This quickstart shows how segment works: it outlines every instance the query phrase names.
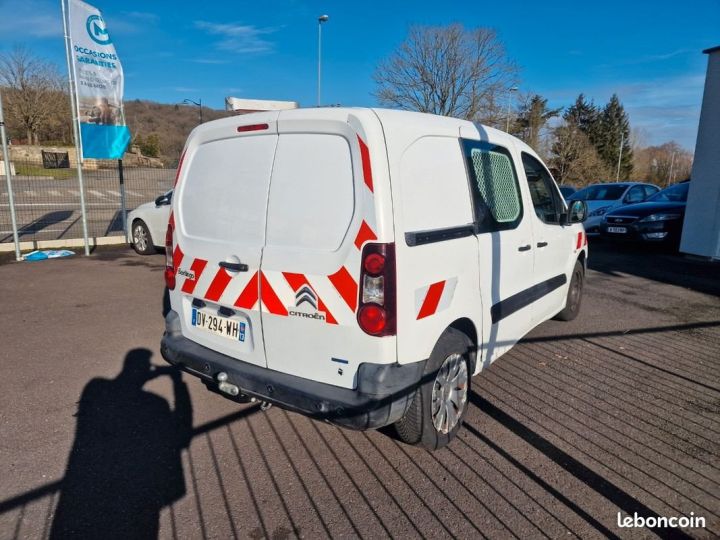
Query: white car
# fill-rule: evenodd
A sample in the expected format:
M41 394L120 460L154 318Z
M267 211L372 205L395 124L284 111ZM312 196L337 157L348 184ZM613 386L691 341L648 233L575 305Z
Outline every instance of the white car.
M621 182L619 183L608 183L591 185L577 191L568 197L568 202L579 200L585 201L588 208L588 216L584 224L586 233L591 236L600 234L600 226L606 213L611 210L624 205L639 203L658 192L660 188L652 184L632 182Z
M472 377L507 351L532 328L553 317L573 319L580 307L588 249L582 223L586 206L581 200L567 207L551 175L536 153L520 140L492 128L457 119L410 112L353 108L318 108L259 113L208 122L194 129L186 144L170 215L165 276L171 305L161 346L163 357L232 399L255 399L357 430L394 424L402 440L436 450L454 438L468 409Z
M129 236L128 241L138 254L145 255L156 253L158 248L162 248L165 243L165 239L171 208L173 189L158 197L154 201L140 205L128 214L127 221L129 228Z

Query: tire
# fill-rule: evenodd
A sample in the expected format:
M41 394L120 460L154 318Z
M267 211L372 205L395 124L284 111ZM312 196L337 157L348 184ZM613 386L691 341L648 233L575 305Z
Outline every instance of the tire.
M567 295L565 308L557 314L554 318L558 320L566 321L570 321L575 319L580 311L584 281L584 267L580 261L576 261L573 271Z
M454 438L461 427L468 408L468 401L471 385L471 368L469 360L473 342L463 333L454 329L448 329L438 340L426 365L423 375L423 381L416 390L412 401L404 416L395 425L396 434L404 442L415 445L419 444L432 451L444 447ZM444 399L449 388L453 388L452 379L456 380L455 399ZM449 421L443 422L442 409L455 411L455 420L452 424L452 415L445 414L444 418ZM433 416L433 396L438 411ZM442 386L443 379L451 386ZM440 430L435 424L440 424Z
M131 233L132 237L132 245L134 250L141 255L149 255L155 253L155 248L152 241L152 238L146 224L141 220L135 220L132 225Z

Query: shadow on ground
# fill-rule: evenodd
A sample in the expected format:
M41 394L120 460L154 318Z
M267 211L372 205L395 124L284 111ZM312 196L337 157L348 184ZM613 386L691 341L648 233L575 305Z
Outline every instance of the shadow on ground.
M19 228L18 231L18 237L22 240L24 236L33 235L43 230L56 224L68 220L73 214L73 210L61 210L47 213L40 217L35 219L30 223ZM0 243L12 241L14 235L10 234L0 239ZM62 238L65 233L72 224L66 228L64 232L58 235L58 238Z
M50 538L82 537L157 538L160 510L183 497L186 491L180 452L189 445L192 425L192 408L187 388L179 371L168 367L155 367L150 364L151 352L146 349L134 349L127 354L121 373L114 379L93 378L85 387L78 403L76 432L51 529ZM168 377L172 379L175 401L172 410L166 400L156 394L143 390L145 383L157 377Z
M615 243L596 239L591 242L588 263L590 269L610 275L621 273L629 274L660 282L691 289L702 293L720 296L720 263L694 259L661 247L651 245Z

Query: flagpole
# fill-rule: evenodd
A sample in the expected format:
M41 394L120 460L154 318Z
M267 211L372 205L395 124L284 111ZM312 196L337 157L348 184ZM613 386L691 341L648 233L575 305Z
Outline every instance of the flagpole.
M12 230L15 248L16 260L18 261L22 260L19 243L16 215L15 211L12 184L12 164L8 147L4 120L4 116L2 100L2 96L0 93L0 139L1 139L7 188L9 207L11 218Z
M70 96L73 119L73 126L76 154L76 160L79 188L85 252L86 257L90 255L84 189L82 166L82 147L80 138L79 119L78 104L76 100L77 91L71 57L72 51L71 40L68 31L68 14L66 13L65 0L61 0L67 65L70 91Z

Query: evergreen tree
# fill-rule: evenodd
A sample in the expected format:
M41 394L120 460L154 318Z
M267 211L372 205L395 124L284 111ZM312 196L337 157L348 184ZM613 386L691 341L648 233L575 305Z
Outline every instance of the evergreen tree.
M599 121L599 132L597 140L593 141L601 158L612 171L617 175L618 159L620 157L619 179L628 179L632 173L633 167L633 153L631 145L629 119L617 95L613 95L600 114ZM619 155L622 147L622 156Z
M539 95L535 94L526 103L521 106L518 116L515 122L515 131L521 139L538 152L540 144L541 132L550 119L558 115L563 108L552 109L548 108L547 103L548 100Z
M565 111L563 118L567 123L577 127L582 132L586 135L594 146L600 135L600 126L599 124L600 114L599 110L592 101L588 102L585 100L585 96L581 93L576 100L574 104Z

